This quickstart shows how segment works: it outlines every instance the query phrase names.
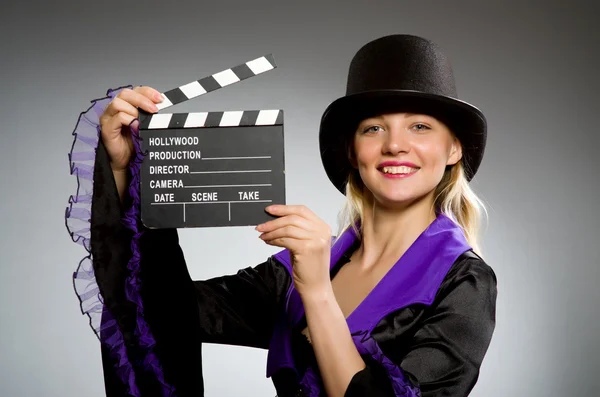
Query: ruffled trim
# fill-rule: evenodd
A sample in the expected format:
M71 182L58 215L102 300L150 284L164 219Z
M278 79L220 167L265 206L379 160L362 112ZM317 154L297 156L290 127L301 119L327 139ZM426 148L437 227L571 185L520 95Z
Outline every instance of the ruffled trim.
M83 246L88 253L79 263L76 270L73 274L73 286L80 303L81 313L88 316L90 326L98 339L108 348L110 356L116 361L115 369L119 377L128 388L128 394L137 397L141 395L135 381L135 374L132 366L128 359L123 336L115 320L109 312L106 307L95 278L93 267L90 241L91 237L91 208L93 189L94 164L100 133L100 123L99 119L106 107L121 90L132 86L126 86L108 90L106 96L92 101L92 105L79 116L77 123L73 132L74 139L68 156L71 175L75 175L77 184L76 193L68 198L68 205L65 211L65 224L68 232L75 243Z
M402 369L390 360L383 352L374 338L365 331L361 331L352 335L352 337L358 352L362 355L367 355L384 368L387 375L391 382L396 397L421 397L421 393L420 388L416 386L407 378ZM312 366L305 371L300 383L303 392L306 397L318 397L321 393L323 386L321 378Z
M351 335L360 355L368 355L385 369L387 375L390 380L396 397L421 397L421 393L420 388L416 387L406 376L400 367L393 362L384 354L379 345L372 336L365 331Z
M106 96L92 101L92 105L80 115L72 135L74 136L72 147L68 155L71 174L76 176L77 186L76 193L70 196L65 213L65 224L68 232L74 242L84 247L88 254L80 261L73 275L73 286L80 303L81 313L88 316L90 326L100 342L108 348L110 355L115 361L115 371L117 375L126 386L128 394L135 397L141 397L140 391L136 383L134 369L128 358L123 335L114 318L106 307L94 274L90 240L91 236L91 207L93 191L94 164L100 136L100 118L106 107L120 91L133 86L125 86L108 90ZM139 139L134 139L136 154L134 159L130 164L133 178L129 187L129 193L132 198L132 206L127 210L124 222L127 227L135 232L131 245L132 257L128 264L129 274L125 288L127 299L136 304L136 336L142 349L144 369L153 373L161 384L164 397L175 397L174 388L166 383L159 361L153 350L155 341L143 316L143 308L140 293L140 281L139 277L140 263L139 240L142 234L139 227L139 172L143 156L140 152ZM131 128L133 137L139 137L138 131Z
M132 256L127 266L130 273L126 280L125 290L127 299L136 305L136 322L135 335L144 354L143 363L144 369L151 372L161 384L164 397L175 397L175 389L165 381L163 370L153 349L156 343L149 326L145 320L143 303L140 292L141 282L139 274L141 269L140 262L141 258L140 243L144 228L140 219L140 172L145 153L141 152L140 138L138 128L133 128L131 123L130 127L135 153L134 158L130 161L129 168L131 179L128 189L128 193L132 200L132 204L125 214L124 225L133 232L131 247Z

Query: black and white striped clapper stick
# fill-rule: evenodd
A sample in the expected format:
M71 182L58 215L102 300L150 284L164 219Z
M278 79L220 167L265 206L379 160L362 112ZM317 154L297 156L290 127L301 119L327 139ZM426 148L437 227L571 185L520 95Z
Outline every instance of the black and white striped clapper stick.
M269 54L239 65L233 68L227 69L193 82L184 85L163 93L164 101L156 106L161 110L207 93L266 72L276 68L276 65L273 56Z
M159 112L151 115L140 110L140 126L141 148L145 155L141 169L141 210L142 222L149 228L209 227L254 225L273 218L263 210L267 205L276 203L285 204L283 113L281 109L219 111L183 113L160 113L164 109L276 68L273 55L267 55L163 93L164 101L158 105Z

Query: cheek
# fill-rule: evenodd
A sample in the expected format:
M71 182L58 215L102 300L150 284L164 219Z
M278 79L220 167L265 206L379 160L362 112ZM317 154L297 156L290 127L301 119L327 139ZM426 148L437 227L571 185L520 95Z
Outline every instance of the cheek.
M441 145L440 142L424 141L414 146L416 152L422 162L422 165L434 173L441 173L445 170L447 159L448 161L447 154L444 149L444 145Z
M375 145L357 145L355 148L355 157L359 167L363 167L370 166L379 158L379 152Z

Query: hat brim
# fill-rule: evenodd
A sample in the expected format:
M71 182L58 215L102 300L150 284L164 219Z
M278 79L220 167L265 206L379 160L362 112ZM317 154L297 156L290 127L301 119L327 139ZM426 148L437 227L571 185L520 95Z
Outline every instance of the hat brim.
M345 186L352 167L348 159L347 146L359 122L367 117L382 113L404 111L417 112L430 115L439 119L447 125L460 141L463 149L462 161L465 168L467 180L471 180L479 168L484 153L487 135L487 125L486 118L480 110L471 104L454 98L415 91L403 90L379 90L359 93L342 97L331 103L325 111L321 119L319 138L320 152L323 165L328 177L340 192L345 193Z

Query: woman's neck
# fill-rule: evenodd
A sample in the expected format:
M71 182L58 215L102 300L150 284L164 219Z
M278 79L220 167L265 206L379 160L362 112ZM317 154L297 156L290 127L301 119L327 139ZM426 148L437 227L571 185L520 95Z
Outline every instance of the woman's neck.
M387 263L391 259L395 263L421 234L435 219L436 215L433 209L433 195L431 194L403 208L389 208L381 206L373 200L365 200L364 211L364 217L362 221L362 240L361 245L356 252L354 260L358 261L361 267L367 270L375 267L379 263Z

